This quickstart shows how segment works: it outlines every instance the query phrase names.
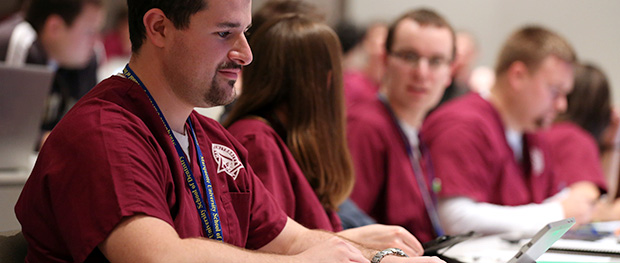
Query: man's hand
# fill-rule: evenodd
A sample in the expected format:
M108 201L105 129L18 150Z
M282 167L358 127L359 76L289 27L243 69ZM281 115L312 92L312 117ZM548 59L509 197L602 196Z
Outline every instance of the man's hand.
M423 253L423 248L419 241L409 232L401 226L392 226L377 224L371 225L355 228L345 230L338 233L341 236L359 243L367 247L379 250L390 248L399 248L404 251L407 255L414 257L415 256L421 256Z
M591 222L593 217L597 200L600 194L597 187L593 184L589 182L578 182L570 186L570 191L566 197L561 202L564 212L566 218L573 217L576 219L577 225L584 224Z

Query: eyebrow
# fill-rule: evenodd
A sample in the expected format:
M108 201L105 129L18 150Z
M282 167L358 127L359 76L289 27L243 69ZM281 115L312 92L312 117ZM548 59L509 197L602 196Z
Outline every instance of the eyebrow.
M235 28L240 27L240 23L228 22L221 22L223 23L219 23L218 22L217 27L222 28Z
M221 22L223 23L218 23L217 26L219 28L238 28L242 25L240 23L230 22ZM252 25L252 23L245 28L245 30L248 30Z

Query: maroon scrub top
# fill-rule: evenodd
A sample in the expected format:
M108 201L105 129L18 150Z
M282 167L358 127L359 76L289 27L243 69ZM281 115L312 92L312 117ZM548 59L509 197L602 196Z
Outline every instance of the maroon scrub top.
M242 119L232 124L228 129L243 145L247 149L249 162L255 173L265 186L274 196L278 203L288 216L309 229L319 229L336 232L342 230L341 222L335 211L326 211L323 207L311 186L307 180L287 146L273 128L263 121L256 119Z
M441 181L440 197L466 197L478 202L513 206L541 202L555 193L552 185L553 171L548 145L541 136L526 133L523 138L524 145L523 150L524 155L521 162L517 161L506 139L506 133L498 112L490 103L474 92L447 103L430 114L423 124L422 139L429 148L436 175Z
M360 208L381 224L398 225L402 226L411 232L422 242L429 241L435 237L433 228L424 204L423 198L407 153L405 144L399 132L398 127L391 116L390 112L376 96L371 100L354 106L347 115L347 130L348 144L354 163L356 181L351 198ZM430 163L426 160L421 162L425 171L426 181L429 185L432 180L425 164Z
M114 76L102 82L74 106L52 132L41 151L33 171L24 187L15 209L28 245L27 262L107 262L97 247L122 219L140 214L156 217L170 224L182 238L206 236L183 173L177 153L161 121L142 88L132 81ZM285 226L287 218L247 164L247 151L217 122L192 111L191 118L200 147L204 156L210 180L213 186L225 242L237 246L252 249L260 248L275 238ZM206 199L194 147L190 148L190 158L195 177Z
M571 122L562 122L555 124L549 129L542 133L546 140L550 142L556 177L554 184L556 191L560 191L564 188L574 183L582 181L590 182L598 186L602 191L606 191L606 182L602 168L598 145L594 137L588 132L579 126Z

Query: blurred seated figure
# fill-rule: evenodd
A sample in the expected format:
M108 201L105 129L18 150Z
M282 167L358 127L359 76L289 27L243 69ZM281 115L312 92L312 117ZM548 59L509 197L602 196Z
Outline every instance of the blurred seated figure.
M356 178L351 198L359 207L379 223L391 225L399 225L410 231L422 242L427 242L444 233L439 220L435 200L434 184L432 163L425 145L419 138L425 136L420 130L424 119L428 112L436 106L450 82L450 73L455 51L455 41L454 32L449 22L441 15L431 9L414 9L406 12L390 24L384 46L386 54L382 63L385 68L385 73L382 79L380 94L358 103L347 112L347 143L352 156Z
M131 54L131 43L129 37L129 28L128 23L127 10L123 9L118 12L115 19L113 27L104 35L103 39L103 43L105 48L106 58L109 59L119 57L128 59Z
M438 186L438 203L439 217L447 233L451 234L475 231L484 234L493 234L511 232L531 236L547 223L574 216L579 225L591 222L598 191L589 187L582 191L570 191L565 195L559 195L554 183L554 170L549 143L539 132L551 126L556 116L566 110L566 97L573 88L574 69L577 59L576 53L566 39L554 32L541 26L525 26L512 33L500 49L495 68L497 78L487 98L471 92L438 108L426 118L421 133L423 142L428 145Z
M452 99L470 92L475 92L485 97L489 94L490 90L494 83L495 79L494 74L492 69L486 66L474 66L479 56L479 46L473 34L466 31L460 31L456 33L456 56L452 68L452 81L446 90L439 105Z
M385 69L383 60L386 54L385 47L385 43L388 29L386 24L381 22L376 22L368 26L364 33L352 24L346 23L340 25L337 30L340 39L343 43L344 85L346 108L349 109L360 102L372 100L376 97Z
M109 77L122 71L123 67L128 63L131 53L131 43L129 37L128 14L126 8L123 8L117 12L112 28L103 34L103 44L105 51L105 59L98 69L97 79L100 81Z
M474 64L478 57L478 46L472 34L465 31L460 31L456 33L456 53L454 61L452 64L452 82L447 88L440 102L440 105L447 101L460 96L470 91L470 79Z
M42 64L57 69L51 93L47 102L46 111L42 125L43 141L49 132L78 99L91 89L96 83L97 60L93 50L104 16L103 4L101 0L30 0L23 13L18 13L6 19L0 23L0 61L4 61L7 65L18 66L26 64Z
M612 108L609 84L607 78L601 69L591 64L583 64L576 67L573 92L567 96L567 111L558 116L553 126L543 134L552 145L552 149L556 181L554 187L559 191L571 185L579 184L582 191L590 191L598 195L598 188L605 191L606 185L609 187L608 198L601 199L595 213L594 220L620 220L620 210L614 207L613 200L617 193L618 164L620 160L620 149L618 131L618 118Z

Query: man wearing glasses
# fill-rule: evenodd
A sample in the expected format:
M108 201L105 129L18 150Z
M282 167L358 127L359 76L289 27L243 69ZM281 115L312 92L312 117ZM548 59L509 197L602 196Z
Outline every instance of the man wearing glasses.
M497 80L488 97L471 94L443 106L434 112L425 120L422 131L424 144L428 146L434 166L436 179L441 180L442 186L439 192L438 210L445 230L449 233L458 233L472 230L486 234L506 232L517 232L524 235L534 235L538 229L547 223L569 217L575 217L578 223L589 222L599 190L593 184L579 183L571 185L568 194L554 196L558 190L553 185L553 173L548 152L549 148L536 132L550 125L558 113L567 110L566 96L573 88L573 67L576 60L575 52L567 41L555 33L538 26L520 28L509 37L499 54L495 71Z
M350 109L348 116L348 142L354 161L356 177L356 182L351 198L363 210L379 222L384 224L401 225L410 231L422 242L426 242L443 233L437 215L433 190L433 175L429 159L418 139L418 131L426 114L438 103L450 81L450 64L453 60L455 49L454 32L450 24L433 10L419 9L408 12L395 21L389 28L386 44L387 55L384 60L386 71L378 98L366 103L361 103Z

